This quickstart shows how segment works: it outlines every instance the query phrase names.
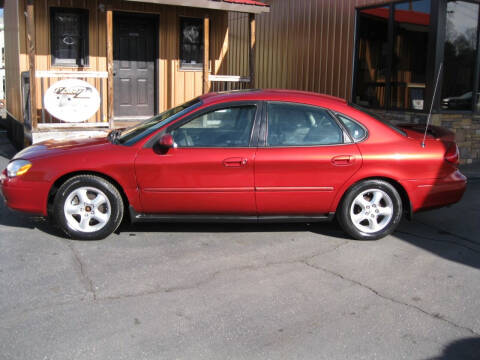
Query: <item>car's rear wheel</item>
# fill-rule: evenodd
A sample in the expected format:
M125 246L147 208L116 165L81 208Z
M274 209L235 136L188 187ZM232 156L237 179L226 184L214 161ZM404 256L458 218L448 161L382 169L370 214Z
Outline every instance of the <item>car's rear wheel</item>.
M55 219L60 228L69 236L76 239L87 240L96 240L105 238L118 228L122 220L124 209L122 198L119 192L114 185L101 177L90 175L79 175L71 178L62 184L55 195L53 213Z
M339 209L338 216L339 223L346 232L354 238L360 240L375 240L386 236L392 233L400 223L402 216L402 200L397 190L388 182L381 180L366 180L355 185L346 192Z

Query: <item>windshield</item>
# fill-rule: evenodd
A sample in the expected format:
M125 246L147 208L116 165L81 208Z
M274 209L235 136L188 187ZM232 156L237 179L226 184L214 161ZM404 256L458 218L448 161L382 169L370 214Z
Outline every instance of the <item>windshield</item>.
M381 122L389 127L398 133L404 136L407 136L406 132L396 126L392 124L388 121L377 114L363 107L353 103L349 103L349 105L358 110Z
M183 104L168 110L162 113L144 121L134 126L122 130L116 139L118 143L125 145L131 145L144 138L170 122L182 116L200 105L202 101L198 98L196 98Z

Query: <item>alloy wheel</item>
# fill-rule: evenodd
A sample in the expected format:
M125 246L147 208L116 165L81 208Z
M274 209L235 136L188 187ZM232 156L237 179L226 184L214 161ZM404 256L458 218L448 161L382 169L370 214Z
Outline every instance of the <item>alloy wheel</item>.
M74 189L67 197L64 204L64 213L67 224L72 230L89 233L97 231L103 228L109 222L111 215L111 205L109 200L105 193L98 189L93 187L79 187L81 188Z
M384 229L391 222L394 212L394 206L391 198L385 191L378 189L367 189L358 194L353 201L350 208L350 217L353 224L359 231L366 233L375 233Z

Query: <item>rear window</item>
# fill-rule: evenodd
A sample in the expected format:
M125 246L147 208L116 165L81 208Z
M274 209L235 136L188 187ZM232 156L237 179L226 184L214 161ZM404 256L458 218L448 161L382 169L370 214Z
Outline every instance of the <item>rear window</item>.
M366 138L367 134L367 132L365 128L358 123L347 117L341 114L337 114L337 116L347 130L354 142L358 142Z
M267 145L280 147L289 146L305 146L328 145L342 144L344 142L342 130L333 117L324 109L313 106L294 103L270 102L267 107L268 117L267 127L268 131L267 140Z
M349 103L349 105L357 110L362 112L377 120L391 128L391 129L395 131L403 136L407 137L407 133L401 129L396 126L392 124L388 121L381 117L377 114L365 108L353 103Z

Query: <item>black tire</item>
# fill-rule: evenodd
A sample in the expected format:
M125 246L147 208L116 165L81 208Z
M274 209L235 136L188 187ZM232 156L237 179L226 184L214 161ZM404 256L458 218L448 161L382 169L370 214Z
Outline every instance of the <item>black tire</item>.
M355 239L360 240L376 240L384 237L394 232L402 219L403 207L401 196L393 185L383 180L366 180L352 186L346 193L343 198L337 212L337 219L343 230ZM369 196L373 196L374 192L382 195L380 202L386 204L385 200L391 199L387 205L368 209L359 207L356 200L360 198L369 201ZM351 218L356 215L361 219L365 219L356 226ZM391 211L391 219L390 215L374 214L379 211ZM375 231L375 226L379 226L380 230ZM368 227L368 231L362 230ZM372 229L369 228L373 222ZM370 220L369 216L373 217Z
M122 220L124 212L124 206L122 196L114 185L108 181L100 177L92 175L78 175L69 179L62 184L55 195L54 201L53 212L54 220L61 230L67 234L70 238L81 240L97 240L104 239L116 230L120 224ZM109 200L105 201L95 209L94 205L87 204L87 206L80 204L80 199L73 194L77 191L81 192L86 191L87 196L100 196L105 197ZM71 199L74 196L75 207L83 207L82 215L71 215L68 219L65 208L67 200ZM86 226L89 230L81 231L80 226L81 220L83 216L90 217ZM105 218L101 224L93 215L96 211ZM78 221L78 228L72 218ZM93 204L96 197L91 200ZM94 227L100 227L97 231ZM75 204L78 200L79 204Z

